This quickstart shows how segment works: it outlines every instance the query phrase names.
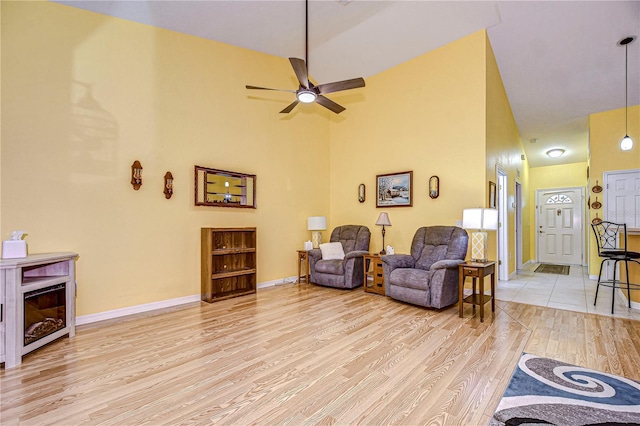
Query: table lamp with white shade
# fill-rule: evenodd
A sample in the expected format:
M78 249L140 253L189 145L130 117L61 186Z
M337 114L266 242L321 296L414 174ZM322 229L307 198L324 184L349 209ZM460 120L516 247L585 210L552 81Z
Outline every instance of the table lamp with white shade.
M480 208L463 209L463 222L462 227L465 229L476 229L477 232L471 232L471 253L472 261L479 262L487 262L487 234L486 230L498 230L498 209Z
M312 232L312 240L313 248L318 248L321 243L321 230L327 230L326 217L322 216L316 216L312 217L308 217L307 223L308 225L308 230Z
M383 247L379 254L383 255L386 254L385 245L384 246L385 232L385 226L390 226L392 225L389 218L388 213L384 212L381 212L376 222L376 225L381 226L382 226L382 241L383 241L382 245Z

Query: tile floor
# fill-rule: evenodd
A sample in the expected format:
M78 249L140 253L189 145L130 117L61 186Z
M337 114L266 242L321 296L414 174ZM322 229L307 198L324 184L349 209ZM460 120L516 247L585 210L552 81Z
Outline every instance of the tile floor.
M571 266L569 275L562 275L543 273L535 273L534 271L539 264L528 264L512 279L508 281L497 280L496 299L534 305L545 306L559 309L583 312L640 320L640 310L629 309L622 297L617 293L615 299L615 310L613 316L611 312L612 289L600 286L596 307L594 302L597 280L590 280L587 268L579 266Z

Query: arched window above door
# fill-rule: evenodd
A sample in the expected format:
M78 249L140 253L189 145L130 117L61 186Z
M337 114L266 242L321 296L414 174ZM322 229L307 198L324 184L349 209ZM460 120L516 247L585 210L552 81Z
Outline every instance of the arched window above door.
M573 200L568 196L564 194L561 194L557 195L553 195L547 199L546 204L572 204Z

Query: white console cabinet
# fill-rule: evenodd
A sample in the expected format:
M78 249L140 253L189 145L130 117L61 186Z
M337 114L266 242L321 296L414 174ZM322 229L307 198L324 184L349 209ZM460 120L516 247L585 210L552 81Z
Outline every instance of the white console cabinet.
M24 355L67 334L72 338L75 334L75 295L76 291L75 270L76 253L55 253L33 254L24 258L0 260L0 361L8 369L20 364Z

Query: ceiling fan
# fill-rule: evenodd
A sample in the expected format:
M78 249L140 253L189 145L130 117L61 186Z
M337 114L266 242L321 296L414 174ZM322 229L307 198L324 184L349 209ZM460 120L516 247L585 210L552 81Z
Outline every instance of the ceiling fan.
M305 0L305 60L297 58L288 58L295 73L300 85L297 90L277 89L246 85L246 89L282 91L296 94L296 99L279 113L290 113L299 102L306 103L311 103L315 102L338 114L346 109L335 102L324 96L325 94L362 87L366 86L363 78L357 78L324 84L314 85L309 81L307 63L308 65L308 0Z

